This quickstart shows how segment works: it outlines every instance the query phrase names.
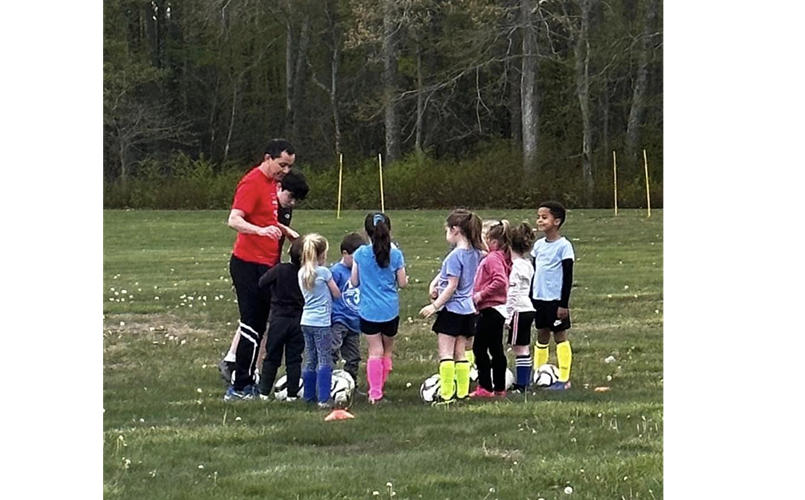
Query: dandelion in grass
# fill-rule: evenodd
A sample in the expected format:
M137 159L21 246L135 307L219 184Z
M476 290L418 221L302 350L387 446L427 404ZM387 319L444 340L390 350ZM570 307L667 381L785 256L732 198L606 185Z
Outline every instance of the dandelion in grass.
M198 467L198 469L204 469L204 465L203 464L199 464Z
M569 495L573 493L573 488L570 486L566 486L564 489L564 493Z

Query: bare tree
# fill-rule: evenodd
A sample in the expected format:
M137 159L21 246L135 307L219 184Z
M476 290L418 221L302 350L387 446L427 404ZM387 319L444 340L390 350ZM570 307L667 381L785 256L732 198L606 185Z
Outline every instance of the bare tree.
M398 98L397 69L397 53L400 25L396 5L396 0L383 0L383 27L382 48L383 70L383 97L385 112L385 127L386 161L390 165L401 157L400 123L396 103Z
M592 129L590 109L590 75L589 71L590 53L589 33L590 27L590 11L594 0L578 0L581 18L578 32L574 33L576 39L574 46L577 94L582 118L582 167L585 189L585 200L586 206L593 206L593 198L594 184L592 158L591 153Z
M177 120L169 111L165 104L148 103L129 93L119 95L104 113L105 124L112 132L111 137L115 144L115 149L119 157L119 179L121 184L125 185L131 173L132 166L136 164L137 157L136 153L140 148L151 144L165 141L186 144L190 136L188 124Z
M520 84L523 141L523 159L525 171L535 174L539 174L539 167L537 163L538 129L539 125L537 84L536 80L538 71L537 44L537 25L534 21L534 15L538 7L536 0L520 0L520 8L523 42L521 86Z
M330 61L330 83L329 87L320 81L317 76L315 69L308 59L308 65L310 69L313 82L325 92L327 93L330 101L333 118L334 128L334 146L337 157L342 151L342 139L340 123L338 79L339 81L339 68L342 42L341 38L339 14L337 9L336 0L327 0L325 4L325 12L327 19L327 28L330 45L331 54Z
M649 0L645 14L645 22L642 34L642 44L638 69L634 85L632 101L627 126L625 153L628 163L632 168L636 167L638 159L637 154L639 148L642 120L644 119L648 78L648 68L651 46L651 37L657 15L658 0Z

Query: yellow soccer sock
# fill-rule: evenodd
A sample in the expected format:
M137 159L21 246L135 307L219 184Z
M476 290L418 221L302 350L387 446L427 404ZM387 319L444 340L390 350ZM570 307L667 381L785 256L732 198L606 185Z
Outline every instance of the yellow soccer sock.
M548 344L543 344L537 343L534 352L534 365L535 371L541 366L548 362L549 355Z
M443 400L447 400L452 399L455 395L456 389L455 385L456 365L453 359L442 359L439 368L441 388L440 389L440 393Z
M562 382L567 382L570 377L572 358L572 352L569 340L557 344L557 355L560 375L558 379Z
M465 358L469 363L470 367L475 365L475 357L474 353L471 348L467 350L465 350Z
M456 390L456 396L460 399L467 397L469 393L470 379L470 363L466 360L455 362L456 382L457 389Z

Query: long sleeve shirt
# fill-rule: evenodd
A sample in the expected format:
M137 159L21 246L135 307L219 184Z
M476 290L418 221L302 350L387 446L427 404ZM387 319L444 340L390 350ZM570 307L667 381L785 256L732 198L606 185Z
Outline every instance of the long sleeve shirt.
M534 275L534 269L530 261L524 258L513 259L512 269L509 278L509 283L507 300L506 305L506 315L507 321L511 321L514 312L524 312L535 311L530 298L531 283Z
M511 263L502 252L496 250L488 254L481 262L476 273L473 291L480 296L476 304L478 311L489 307L502 306L506 304Z

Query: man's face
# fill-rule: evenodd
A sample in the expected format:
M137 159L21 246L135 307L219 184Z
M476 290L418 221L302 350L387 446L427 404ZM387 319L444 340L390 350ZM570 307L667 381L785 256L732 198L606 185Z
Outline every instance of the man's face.
M273 158L267 154L263 157L268 166L268 175L276 181L279 182L289 171L295 160L295 155L289 155L287 152L283 151L279 157Z

